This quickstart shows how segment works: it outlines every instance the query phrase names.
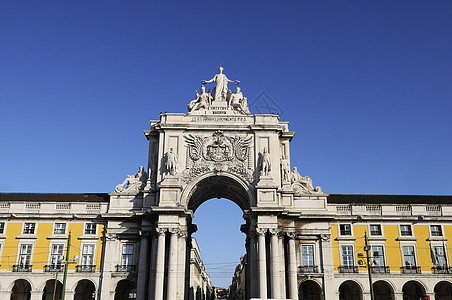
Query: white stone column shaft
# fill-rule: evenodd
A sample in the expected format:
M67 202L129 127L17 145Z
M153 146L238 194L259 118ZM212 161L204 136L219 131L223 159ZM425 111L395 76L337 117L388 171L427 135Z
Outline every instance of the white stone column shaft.
M177 259L178 249L178 231L174 230L170 230L169 254L168 261L168 273L167 296L166 300L172 299L176 299L177 295L177 277L178 267L177 269L178 263Z
M285 255L285 250L284 235L282 234L278 234L278 238L280 246L279 249L279 254L280 262L279 266L280 282L280 289L281 287L280 294L280 298L285 299L286 299L286 284Z
M157 245L156 262L155 278L154 293L154 300L163 300L164 284L165 260L165 241L166 229L159 228L157 231L158 237Z
M258 257L259 285L259 298L264 299L268 298L267 297L267 277L266 258L266 254L265 229L257 229L258 239Z
M149 232L143 232L140 239L140 246L138 266L137 289L137 299L145 299L146 291L148 284L147 280L148 262L147 264L148 256L148 244Z
M294 233L289 233L288 236L289 237L288 244L288 280L287 280L289 287L289 299L294 299L294 300L298 299L297 276L296 254L295 235Z
M148 299L150 300L154 300L155 295L156 273L157 254L158 248L158 234L154 233L152 236L151 241L151 247L150 245L151 251L149 261L149 283L147 287L146 287L148 295Z
M280 270L279 265L280 267L279 246L278 231L270 229L270 253L271 275L271 297L274 299L279 299L281 296L281 289Z
M118 248L119 244L117 241L115 236L107 232L105 241L104 250L105 255L104 258L102 269L101 295L101 299L109 299L110 295L111 288L111 274L116 265L117 261Z
M178 264L177 262L178 269L177 278L178 290L177 299L180 300L184 300L185 288L185 283L186 261L186 250L187 236L187 232L181 231L179 235L178 258Z
M249 234L249 264L250 276L249 274L250 282L251 287L250 285L251 298L257 298L258 296L258 280L257 265L258 267L257 251L256 236L254 231L250 231Z

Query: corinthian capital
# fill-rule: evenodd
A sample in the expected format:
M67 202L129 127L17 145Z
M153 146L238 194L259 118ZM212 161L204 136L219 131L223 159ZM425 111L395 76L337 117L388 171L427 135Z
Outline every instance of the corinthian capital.
M265 235L267 233L268 229L266 228L256 228L256 233L259 235Z

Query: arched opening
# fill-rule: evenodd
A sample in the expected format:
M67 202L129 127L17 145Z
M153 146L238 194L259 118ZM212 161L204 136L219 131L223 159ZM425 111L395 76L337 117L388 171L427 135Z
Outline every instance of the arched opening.
M118 282L118 283L115 290L115 300L129 300L136 299L136 287L135 283L130 280L122 280Z
M87 280L80 280L77 284L75 291L74 300L91 300L95 299L95 287L93 283L91 281Z
M349 280L342 283L339 288L339 299L342 300L362 300L362 291L360 287L356 282Z
M248 287L245 268L238 266L241 262L245 262L246 247L245 246L246 236L241 230L241 226L245 224L244 214L250 207L250 198L247 188L240 180L225 176L215 175L202 179L193 186L188 198L187 207L195 213L192 221L199 229L191 235L199 246L200 256L204 265L206 273L210 276L211 286L226 288L233 284L236 294L245 295ZM213 294L212 287L206 286L206 282L202 283L193 279L190 284L193 292L192 299L209 299ZM191 269L197 270L197 266L191 265ZM201 276L198 274L192 277ZM233 279L234 285L230 280Z
M452 300L452 285L450 282L444 281L440 281L442 282L437 283L434 289L435 295L435 299L438 300Z
M413 300L426 299L426 294L425 290L421 284L415 281L410 281L406 283L405 283L402 290L403 292L403 299L406 300Z
M30 300L31 296L31 286L29 282L23 279L19 279L14 282L14 285L12 289L11 294L10 300Z
M394 300L394 295L392 287L386 282L382 280L380 280L373 283L374 294L375 296L375 300Z
M55 299L57 300L61 299L62 289L62 284L59 280L55 281L55 279L52 279L47 281L43 290L42 300L53 300L54 298L54 293L55 295Z
M307 280L302 282L299 288L299 297L298 295L299 300L318 300L322 299L321 296L321 288L317 282L311 280Z

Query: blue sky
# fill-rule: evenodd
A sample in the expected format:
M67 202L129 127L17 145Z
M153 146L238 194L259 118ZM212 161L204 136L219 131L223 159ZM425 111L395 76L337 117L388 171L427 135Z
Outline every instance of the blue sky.
M407 194L452 194L451 130L452 92L452 1L233 1L225 2L205 1L189 2L161 1L100 1L0 1L0 192L109 192L128 175L147 163L147 143L142 131L149 128L149 120L158 118L159 112L186 112L186 104L191 100L202 79L211 79L221 63L230 79L238 79L243 92L251 104L263 91L277 104L282 121L290 121L290 130L297 132L291 144L292 165L298 166L301 174L309 176L328 193ZM240 238L236 250L209 253L213 234L205 234L210 240L203 243L202 226L197 234L206 265L238 261L243 252L243 236L239 231L241 212L231 205L229 223L217 223L216 228ZM209 201L201 206L195 217L201 222L217 211L226 211L229 202ZM230 279L220 280L212 276L215 285L229 285Z

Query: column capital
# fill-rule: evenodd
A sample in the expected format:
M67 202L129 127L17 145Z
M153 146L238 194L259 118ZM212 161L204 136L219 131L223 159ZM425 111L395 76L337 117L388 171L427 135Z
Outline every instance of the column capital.
M286 232L287 237L292 240L293 239L295 239L297 235L295 232Z
M168 229L169 233L173 234L177 234L176 235L180 233L180 229L178 228L170 228Z
M255 230L258 235L265 235L267 233L268 229L269 228L256 228L256 230Z
M155 231L157 235L165 235L168 230L167 228L158 227L154 229L156 230Z
M178 233L179 237L183 238L187 238L188 237L188 233L187 229L180 229Z
M269 230L270 234L275 235L279 235L281 232L281 230L277 228L270 228Z

